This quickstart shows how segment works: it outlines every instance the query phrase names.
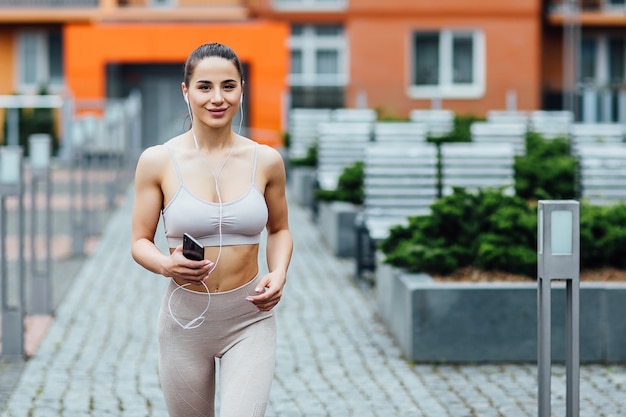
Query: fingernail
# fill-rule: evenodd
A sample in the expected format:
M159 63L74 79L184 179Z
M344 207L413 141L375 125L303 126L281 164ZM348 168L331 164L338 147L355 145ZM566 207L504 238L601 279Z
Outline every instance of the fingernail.
M251 296L249 296L245 298L247 301L252 301L253 300Z

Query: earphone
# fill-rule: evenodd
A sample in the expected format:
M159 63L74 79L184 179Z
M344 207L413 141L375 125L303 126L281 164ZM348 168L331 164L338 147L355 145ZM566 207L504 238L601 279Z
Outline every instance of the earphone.
M244 116L243 105L243 91L240 97L240 110L241 114L240 117L240 121L238 133L239 135L241 132L242 124Z
M219 249L213 267L209 270L208 276L215 270L221 257L223 245L223 234L222 230L223 222L223 203L219 186L219 178L223 169L233 152L234 146L234 142L229 152L219 168L216 175L207 160L207 166L213 177L215 182L215 189L218 201L218 231L219 241L218 245ZM176 291L177 291L192 284L189 283L180 285L173 290L170 295L168 301L168 307L171 318L183 329L186 330L198 328L204 321L211 302L211 294L205 282L201 280L201 284L204 286L208 298L206 307L200 315L190 321L186 324L181 323L175 316L172 310L172 299ZM192 127L191 130L196 150L200 150L198 142Z

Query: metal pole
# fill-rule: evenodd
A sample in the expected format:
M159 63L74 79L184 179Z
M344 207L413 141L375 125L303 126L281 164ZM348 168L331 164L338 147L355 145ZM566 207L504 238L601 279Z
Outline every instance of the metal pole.
M17 146L19 143L19 108L7 108L7 145L12 146Z
M577 87L579 68L579 48L580 40L579 7L578 0L568 0L564 5L563 38L563 109L574 112L574 120L578 120L577 102Z
M81 215L83 222L85 236L94 236L99 232L96 222L96 213L95 208L91 207L94 188L95 184L93 183L96 179L98 173L97 168L98 142L100 131L100 124L102 121L93 116L85 116L82 121L83 128L85 129L85 141L82 147L81 163L82 171L81 194Z
M579 323L580 229L580 203L574 200L540 200L538 206L538 379L538 417L551 417L551 411L551 290L551 280L566 280L566 417L579 417L579 366L580 362Z
M30 309L33 314L51 314L53 310L52 301L52 284L50 280L51 262L51 212L50 205L51 193L50 168L51 140L49 135L38 134L29 136L30 149L31 173L31 271L32 278L31 285L31 302ZM40 184L45 184L44 219L44 245L43 268L40 267L42 255L37 251L36 240L39 230L39 211L37 205L37 200Z
M567 356L566 361L566 417L579 417L580 373L579 365L580 361L579 348L579 280L568 280L566 290L566 306L567 310L566 321Z
M6 146L0 150L0 241L1 245L0 252L0 271L2 275L2 355L7 357L24 356L24 315L25 297L24 280L25 276L24 269L24 216L22 166L22 148L13 146ZM18 220L17 240L18 244L18 271L16 279L17 293L16 301L13 306L9 298L10 287L8 283L9 277L7 246L7 213L6 200L7 196L18 196L18 208L17 212Z
M82 123L78 121L74 121L72 128L72 135L73 141L72 152L70 162L70 187L71 203L70 208L71 222L73 223L72 232L72 256L83 256L85 252L85 241L86 235L84 214L80 208L80 197L81 193L79 183L79 176L83 175L81 168L81 161L84 157L83 151L84 147L84 132L81 125ZM79 203L77 208L76 198L77 194L79 197Z
M551 417L551 404L550 400L551 390L551 296L551 289L550 280L538 277L538 318L539 316L538 328L538 417Z

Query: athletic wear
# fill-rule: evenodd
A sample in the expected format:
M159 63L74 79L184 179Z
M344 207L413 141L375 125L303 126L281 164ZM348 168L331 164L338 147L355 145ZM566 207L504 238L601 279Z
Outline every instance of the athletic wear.
M174 321L169 312L168 299L177 286L172 280L164 297L158 321L159 355L159 375L170 417L213 417L216 374L216 357L219 362L220 417L264 417L275 369L276 332L275 318L272 311L266 312L259 311L256 306L244 299L249 295L256 295L254 290L262 275L258 275L253 280L239 288L227 292L211 293L211 302L204 322L196 329L184 329ZM191 320L206 307L207 294L181 288L172 296L172 305L177 317L185 322Z
M170 249L182 244L183 233L189 233L205 246L219 246L219 228L220 204L211 202L198 198L185 187L179 166L171 148L165 144L170 154L179 182L179 187L173 198L162 211L165 233ZM268 218L268 209L263 195L254 182L257 164L258 144L255 144L254 160L251 183L245 194L237 199L222 204L222 246L257 244L260 242L260 235L266 225Z

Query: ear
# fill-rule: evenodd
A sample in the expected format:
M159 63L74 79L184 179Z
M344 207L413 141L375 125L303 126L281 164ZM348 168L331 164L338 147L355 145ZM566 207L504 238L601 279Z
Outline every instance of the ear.
M184 82L182 84L181 82L181 87L185 102L189 103L188 96L188 92Z

